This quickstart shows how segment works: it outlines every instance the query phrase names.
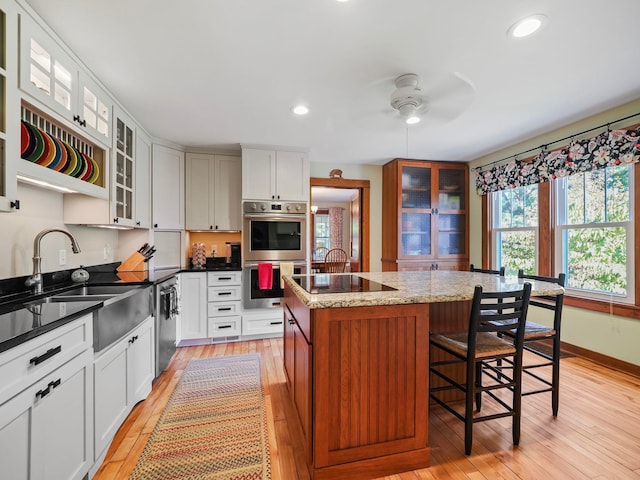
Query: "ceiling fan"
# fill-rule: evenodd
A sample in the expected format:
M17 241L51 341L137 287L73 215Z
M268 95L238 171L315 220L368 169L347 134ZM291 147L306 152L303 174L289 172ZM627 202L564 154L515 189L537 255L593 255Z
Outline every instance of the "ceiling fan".
M394 80L395 88L390 97L390 105L407 124L415 124L421 122L436 125L447 123L462 114L472 103L474 94L474 88L470 82L457 73L449 74L430 74L424 87L420 84L420 75L413 73L408 73L399 76Z

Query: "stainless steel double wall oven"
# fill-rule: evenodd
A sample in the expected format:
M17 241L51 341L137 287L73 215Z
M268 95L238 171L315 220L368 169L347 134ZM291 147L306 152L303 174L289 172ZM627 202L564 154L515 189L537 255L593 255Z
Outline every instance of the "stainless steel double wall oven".
M248 201L243 203L243 256L244 260L243 277L243 288L244 308L263 308L278 307L284 294L280 284L280 262L293 262L294 274L306 274L306 264L307 204L303 202L292 203L267 201L263 202ZM273 280L271 289L261 289L259 284L258 267L259 263L271 263Z

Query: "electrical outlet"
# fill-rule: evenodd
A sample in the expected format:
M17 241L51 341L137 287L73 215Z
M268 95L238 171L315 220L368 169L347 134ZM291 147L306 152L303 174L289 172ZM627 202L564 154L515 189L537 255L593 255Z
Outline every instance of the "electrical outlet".
M212 256L215 256L215 254L218 250L218 248L217 244L213 244L212 247Z
M105 246L103 249L103 259L105 260L109 260L109 247Z
M67 254L66 249L63 249L59 250L59 265L61 266L66 265L67 261Z

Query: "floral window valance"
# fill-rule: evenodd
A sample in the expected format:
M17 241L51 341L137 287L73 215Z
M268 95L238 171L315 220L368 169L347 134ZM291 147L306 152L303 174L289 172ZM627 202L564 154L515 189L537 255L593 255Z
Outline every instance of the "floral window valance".
M542 151L535 157L525 160L516 160L484 170L481 168L476 171L476 186L478 193L482 195L500 190L545 182L555 178L623 164L635 163L640 161L640 126L624 130L611 130L591 138L572 142L565 147L552 151Z

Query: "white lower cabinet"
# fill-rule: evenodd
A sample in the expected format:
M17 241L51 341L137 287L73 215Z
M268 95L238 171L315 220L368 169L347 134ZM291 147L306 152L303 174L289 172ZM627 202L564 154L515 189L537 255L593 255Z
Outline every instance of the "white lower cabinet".
M88 315L61 327L62 335L55 330L0 354L0 367L27 360L27 364L38 372L29 385L18 393L10 397L0 395L0 477L9 479L55 480L80 480L86 475L93 463L93 384L92 367L93 353L90 347L90 340L92 336L92 316ZM80 331L84 331L86 348L69 359L64 356L68 348L48 348L51 341L64 345L66 340L73 338ZM5 370L0 377L2 384L11 379ZM24 352L36 352L25 357Z
M179 274L180 282L180 296L181 300L179 325L178 332L178 340L202 339L207 337L207 272L183 272Z
M154 319L150 316L139 326L109 348L96 354L94 365L94 386L95 426L94 439L95 461L94 469L98 469L116 432L135 404L147 397L151 390L155 372L154 357Z
M284 332L283 321L283 312L282 308L255 308L257 309L244 310L243 313L242 324L243 322L242 331L243 337L250 337L258 338L258 336L282 336Z
M242 292L241 281L241 272L207 272L207 328L208 336L214 339L218 338L239 336L242 332L241 296Z

